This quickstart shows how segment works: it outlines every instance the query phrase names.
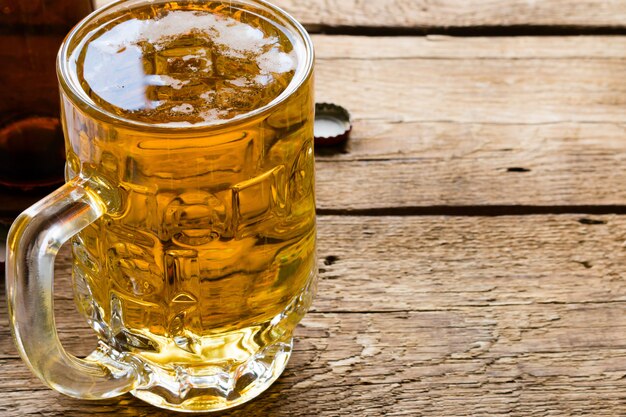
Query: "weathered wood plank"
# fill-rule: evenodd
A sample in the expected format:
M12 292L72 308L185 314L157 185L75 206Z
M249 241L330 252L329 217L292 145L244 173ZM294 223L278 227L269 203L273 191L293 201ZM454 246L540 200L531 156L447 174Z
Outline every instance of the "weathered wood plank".
M623 138L626 119L626 37L615 37L615 46L609 38L582 37L574 39L552 38L364 38L315 36L318 51L317 100L341 103L351 110L355 119L353 137L346 153L319 155L318 160L318 200L321 209L356 209L451 205L620 205L626 203L626 173L620 167L626 159L626 146Z
M539 1L517 0L500 1L496 0L379 0L375 1L351 0L330 0L305 2L297 0L273 0L272 2L292 14L310 29L317 30L326 28L347 27L353 26L378 28L389 27L413 29L433 29L453 27L510 26L567 26L590 27L623 27L626 20L626 6L621 0L545 0ZM111 2L111 0L96 0L96 4L103 5Z
M374 1L352 0L331 0L308 2L296 0L276 0L272 2L288 11L311 29L342 27L371 27L376 28L387 27L428 29L433 28L497 26L536 26L623 27L626 14L626 4L619 0L544 0L540 1L514 0L501 1L497 0L378 0Z
M525 416L540 413L564 415L619 415L625 412L626 341L624 337L625 324L623 309L609 307L587 308L574 315L561 307L498 315L497 319L477 312L473 314L401 313L362 315L330 314L312 314L300 330L295 352L286 372L276 385L256 401L228 415L324 416L441 415L500 415ZM0 411L19 411L19 415L73 416L94 415L168 415L129 397L99 403L71 400L46 389L30 375L22 363L12 359L2 361ZM581 317L601 318L606 315L622 318L611 326L593 327L593 321L585 325L576 324ZM589 340L596 335L602 336L602 342ZM615 340L611 345L601 344L608 339Z
M318 98L345 102L359 119L382 119L407 122L510 123L539 124L563 122L593 122L600 123L623 122L626 84L622 76L626 67L625 55L611 45L605 54L593 51L611 41L606 37L584 37L578 48L573 41L565 42L557 38L526 38L514 41L507 38L464 38L438 37L432 42L425 38L380 38L315 36L318 51L317 86ZM567 46L578 49L575 53L558 51ZM625 39L617 36L617 48ZM582 47L590 48L588 56ZM329 51L336 47L338 52ZM370 52L361 54L367 48Z
M541 125L508 124L418 123L401 123L356 120L351 142L344 153L325 154L321 149L317 158L317 196L319 209L342 210L406 207L500 205L566 206L587 205L623 205L626 201L626 171L621 169L626 159L625 128L621 123L560 123Z
M368 37L333 35L313 35L317 58L322 60L333 59L377 59L415 59L419 58L430 59L498 59L503 60L526 59L592 59L601 58L623 59L625 54L626 36L544 36L539 38L531 36L501 37L455 37L439 35L415 36L394 36Z
M386 217L366 218L325 216L320 219L320 291L314 309L299 328L295 354L283 378L260 399L226 415L292 416L465 415L571 415L614 416L626 414L626 251L626 216L599 216L592 219L565 214L561 216L449 217ZM17 358L7 334L6 307L3 302L0 312L0 410L8 415L45 415L51 417L113 414L167 416L129 397L100 403L75 401L46 390ZM67 251L59 267L57 317L64 341L73 352L85 354L94 343L88 330L76 323L68 287Z

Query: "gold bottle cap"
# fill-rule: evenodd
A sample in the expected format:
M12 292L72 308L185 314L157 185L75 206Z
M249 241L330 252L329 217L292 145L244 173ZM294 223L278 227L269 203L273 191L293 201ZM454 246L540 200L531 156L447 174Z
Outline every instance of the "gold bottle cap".
M330 103L316 103L315 128L315 146L331 146L345 143L349 138L352 128L350 113L343 107Z

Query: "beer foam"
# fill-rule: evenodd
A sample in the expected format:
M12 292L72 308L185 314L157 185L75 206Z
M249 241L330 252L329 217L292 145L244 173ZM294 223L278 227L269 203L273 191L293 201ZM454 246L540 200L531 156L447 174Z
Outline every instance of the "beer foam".
M203 33L210 37L217 44L226 47L231 53L242 57L249 53L258 53L266 45L278 42L274 36L266 38L262 30L226 16L178 10L170 12L166 15L158 19L142 21L142 26L135 41L145 40L159 48L170 38L176 37L186 33L197 32Z
M177 112L188 114L192 113L194 110L194 106L188 103L184 103L180 105L172 107L172 111Z
M148 75L144 77L145 81L150 85L161 86L168 86L174 89L179 90L183 88L186 85L190 83L190 80L180 80L170 76L166 75L156 74Z
M103 53L116 54L120 49L130 47L146 40L158 50L162 50L167 44L171 40L186 34L195 33L204 35L216 44L222 47L222 53L237 58L249 58L256 55L260 68L266 72L283 73L295 69L295 63L293 57L274 48L264 53L265 46L276 45L280 42L277 37L266 37L263 31L250 25L226 16L179 10L170 12L163 17L146 20L133 19L120 23L111 30L105 33L96 41L92 45L99 48ZM182 58L187 60L197 58L197 55L188 55Z
M272 48L272 49L259 56L257 59L257 63L263 74L264 73L284 73L295 69L295 60L293 54L288 54L284 52L280 51L276 48Z
M198 122L210 122L216 119L230 118L263 105L274 97L268 97L269 91L278 91L277 86L285 84L276 82L296 70L297 54L293 51L286 51L278 36L227 15L195 10L169 10L160 15L147 18L133 17L115 24L100 33L86 45L84 59L84 79L95 94L105 102L133 115L148 110L152 111L147 118L157 115L163 123ZM189 38L198 40L193 46L189 46ZM185 120L180 119L189 114Z

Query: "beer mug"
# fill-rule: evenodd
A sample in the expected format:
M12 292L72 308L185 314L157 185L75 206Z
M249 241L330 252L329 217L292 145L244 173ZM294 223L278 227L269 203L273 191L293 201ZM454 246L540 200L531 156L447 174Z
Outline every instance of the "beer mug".
M6 276L11 325L21 357L44 383L63 394L85 399L111 398L128 392L156 406L179 411L214 411L241 404L267 389L283 371L292 351L293 330L310 306L316 285L314 166L313 141L313 47L303 27L283 11L262 0L207 1L128 0L115 2L91 14L72 30L59 51L58 64L63 126L66 143L66 184L21 214L12 226L8 239ZM70 240L73 253L73 286L77 306L99 338L98 348L84 360L68 354L59 343L53 315L53 265L58 250Z

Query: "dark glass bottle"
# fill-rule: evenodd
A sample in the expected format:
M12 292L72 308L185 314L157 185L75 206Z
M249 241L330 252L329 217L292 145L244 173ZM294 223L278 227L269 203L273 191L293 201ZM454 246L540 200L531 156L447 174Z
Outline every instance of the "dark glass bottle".
M59 97L55 67L57 51L65 36L77 22L93 10L92 0L0 0L0 201L0 221L5 227L22 211L62 183L64 174L64 141L59 116Z

